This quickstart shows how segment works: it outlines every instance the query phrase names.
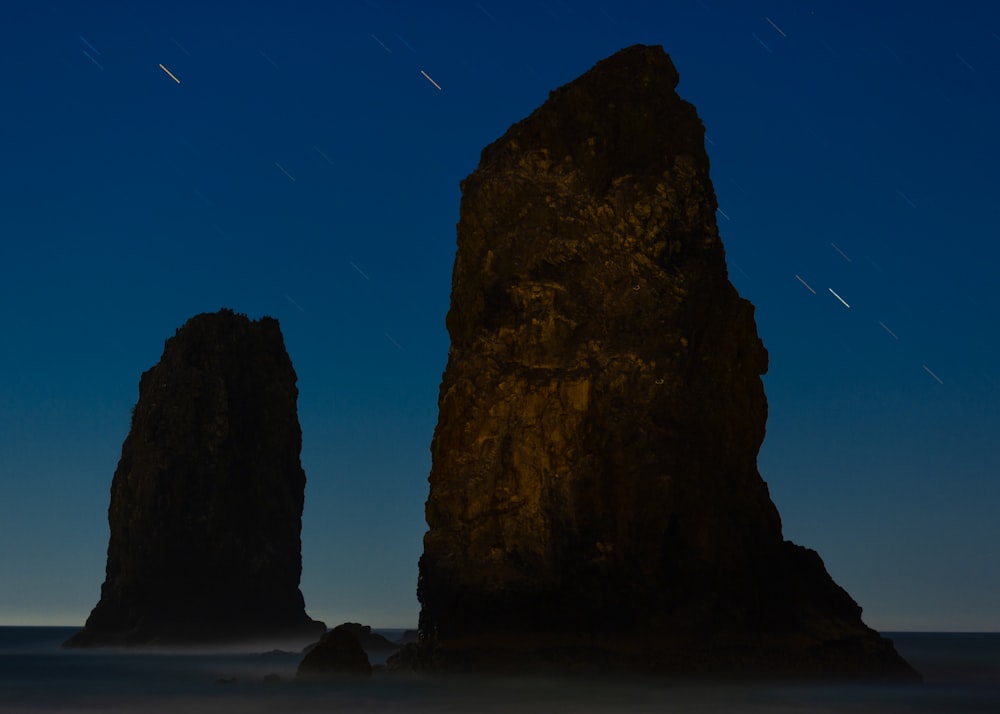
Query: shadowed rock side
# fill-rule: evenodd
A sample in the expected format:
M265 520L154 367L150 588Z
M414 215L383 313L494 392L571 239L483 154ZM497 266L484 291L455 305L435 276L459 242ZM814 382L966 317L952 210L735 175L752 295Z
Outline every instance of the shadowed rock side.
M297 415L296 376L276 320L267 317L256 321L224 310L191 318L166 344L160 362L142 375L130 429L112 482L109 512L110 537L106 573L100 600L81 631L68 640L66 646L199 644L257 640L315 641L326 628L306 615L299 587L301 568L300 530L306 477L300 463L301 433Z
M371 626L350 622L339 625L336 629L342 629L353 635L371 659L383 661L402 647L402 643L391 641L379 633L373 632Z
M800 674L917 676L884 639L863 624L859 606L830 578L816 553L783 540L780 519L755 465L768 411L762 383L768 357L756 331L753 308L730 284L715 218L716 203L703 142L704 130L693 106L674 93L679 76L662 48L637 46L623 50L552 94L546 103L482 152L479 168L464 181L448 327L452 343L440 393L419 585L422 663L437 668L619 667L673 673Z
M327 633L306 653L297 670L296 678L301 680L306 679L327 679L366 678L371 676L372 668L368 656L359 639L357 630L348 623L337 627Z

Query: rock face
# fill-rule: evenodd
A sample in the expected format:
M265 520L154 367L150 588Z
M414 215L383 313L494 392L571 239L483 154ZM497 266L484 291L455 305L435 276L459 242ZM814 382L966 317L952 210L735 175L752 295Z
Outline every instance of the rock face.
M251 320L228 310L193 317L167 341L160 362L142 375L132 421L112 483L109 513L110 536L105 583L85 627L65 644L75 646L218 643L245 640L314 641L326 628L307 617L298 586L301 572L301 521L306 477L300 463L301 432L297 416L297 380L276 319Z
M478 169L464 181L448 328L452 343L440 393L418 594L424 664L439 668L596 664L679 673L916 675L887 642L862 623L860 607L828 575L817 553L783 540L780 519L755 463L768 411L762 383L768 356L756 332L753 307L729 284L702 126L694 108L675 93L679 75L660 47L636 46L623 50L551 94L547 102L483 151Z
M345 624L337 627L324 635L320 640L304 657L297 670L296 679L321 679L366 678L372 675L372 668L367 655L358 638L350 626Z

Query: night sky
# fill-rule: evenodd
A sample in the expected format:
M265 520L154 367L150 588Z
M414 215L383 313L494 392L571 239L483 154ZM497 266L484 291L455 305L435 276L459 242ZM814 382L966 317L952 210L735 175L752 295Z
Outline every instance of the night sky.
M166 339L192 315L224 308L279 319L298 378L306 489L302 589L310 614L333 625L349 619L387 628L416 625L415 591L438 388L449 350L445 325L462 179L476 167L481 149L597 61L636 42L664 45L681 75L678 91L704 120L731 281L755 306L759 332L770 354L767 436L758 463L783 519L785 537L819 551L833 577L865 608L865 622L879 630L1000 630L1000 384L997 277L1000 260L1000 4L981 2L694 1L516 2L33 2L7 2L0 28L3 79L0 111L0 624L81 624L97 601L105 567L109 490L142 372L158 361Z

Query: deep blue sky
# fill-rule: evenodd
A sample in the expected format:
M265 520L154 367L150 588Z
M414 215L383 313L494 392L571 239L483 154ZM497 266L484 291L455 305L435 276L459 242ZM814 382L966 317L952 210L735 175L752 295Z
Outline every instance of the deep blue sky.
M96 601L104 574L109 490L141 374L158 360L165 340L192 315L221 308L278 318L299 379L306 491L302 588L310 614L334 624L350 619L383 626L412 626L437 391L449 347L445 327L461 180L476 167L480 150L596 61L633 43L663 44L680 72L679 94L695 104L704 122L732 282L756 306L759 331L771 357L765 384L771 410L759 468L782 515L786 537L818 550L834 578L865 608L865 620L878 629L1000 630L1000 379L998 330L1000 107L1000 5L969 0L942 2L729 1L502 2L33 2L6 4L0 30L3 83L0 113L0 624L81 624Z

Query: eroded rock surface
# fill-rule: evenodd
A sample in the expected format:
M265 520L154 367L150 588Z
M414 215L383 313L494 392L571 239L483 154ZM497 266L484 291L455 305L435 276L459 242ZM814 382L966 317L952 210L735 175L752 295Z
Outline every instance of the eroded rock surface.
M757 453L764 437L767 405L761 379L768 356L757 334L753 308L729 283L701 122L693 106L676 95L677 71L661 47L636 46L623 50L552 94L546 103L483 151L479 167L464 181L448 327L452 343L440 393L419 585L423 665L439 668L618 666L668 672L916 676L888 642L862 623L860 607L828 575L817 553L783 540L779 515L757 468Z
M110 537L105 580L100 599L82 630L65 643L69 646L196 644L283 640L303 644L316 639L326 628L306 615L299 585L301 570L301 521L306 477L300 463L301 432L297 416L296 376L276 319L252 320L228 310L193 317L167 341L160 362L143 374L129 432L112 482L109 512Z

